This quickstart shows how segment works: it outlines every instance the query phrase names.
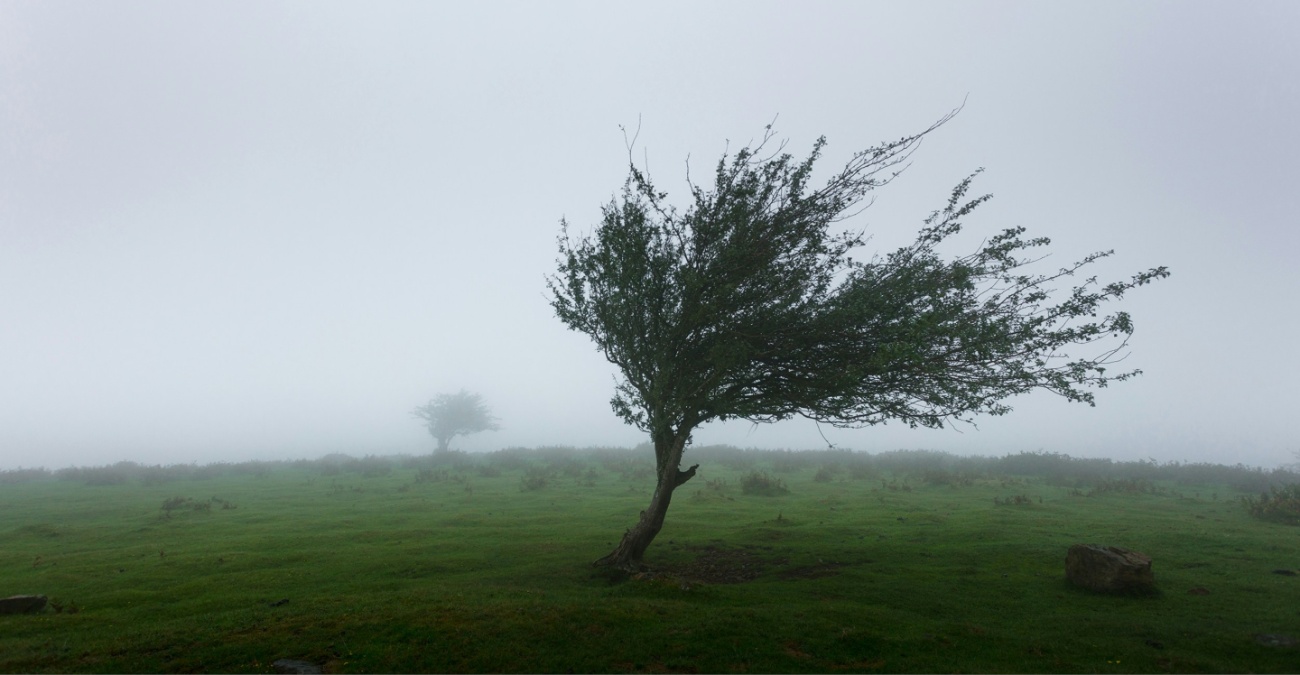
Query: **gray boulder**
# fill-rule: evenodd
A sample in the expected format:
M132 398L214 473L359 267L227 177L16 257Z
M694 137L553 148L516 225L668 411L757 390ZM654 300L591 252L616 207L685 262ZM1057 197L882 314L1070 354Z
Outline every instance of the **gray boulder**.
M1066 560L1066 576L1068 581L1074 585L1097 593L1130 594L1138 595L1151 594L1156 591L1151 558L1145 554L1118 547L1089 544L1075 544L1068 550Z
M47 602L47 596L43 595L16 595L0 599L0 615L35 613L41 611L45 606Z

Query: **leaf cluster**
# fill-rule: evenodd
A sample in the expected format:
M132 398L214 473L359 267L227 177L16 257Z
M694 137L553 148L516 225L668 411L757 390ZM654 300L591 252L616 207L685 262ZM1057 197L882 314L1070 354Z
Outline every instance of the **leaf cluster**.
M1300 525L1300 482L1279 486L1272 486L1269 491L1261 493L1258 498L1252 497L1243 497L1242 502L1249 514L1258 519L1292 525Z
M492 415L480 395L463 389L453 394L439 394L428 403L412 410L412 415L425 421L428 431L439 443L439 450L446 450L451 439L455 436L500 429L497 418Z
M951 113L923 132L859 152L820 188L809 183L826 141L819 138L806 159L763 151L773 134L718 161L710 187L690 183L690 205L679 211L639 168L632 164L621 195L602 208L603 218L590 236L574 238L563 222L557 273L548 279L553 309L566 326L587 334L623 375L611 404L618 416L659 438L713 419L776 421L798 415L843 426L865 426L898 419L912 426L938 427L976 415L1008 413L1007 397L1043 388L1072 400L1093 404L1092 389L1130 378L1140 371L1108 373L1134 329L1127 312L1099 315L1104 304L1169 273L1161 266L1104 286L1090 277L1060 298L1053 285L1112 252L1098 252L1055 272L1034 274L1025 269L1042 258L1028 253L1051 243L1045 238L1024 239L1024 228L1010 228L984 241L972 254L945 259L938 247L961 231L963 219L991 196L967 197L975 173L957 184L945 207L927 217L914 242L885 256L858 262L851 255L865 244L865 234L833 227L866 207L868 193L892 180L923 137L951 118ZM1081 357L1067 357L1066 348L1089 347L1109 338L1112 343Z

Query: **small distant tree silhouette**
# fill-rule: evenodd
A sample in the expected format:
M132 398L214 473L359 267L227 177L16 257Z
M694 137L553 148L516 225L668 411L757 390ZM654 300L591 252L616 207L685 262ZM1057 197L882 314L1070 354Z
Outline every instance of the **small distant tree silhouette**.
M412 412L413 416L424 420L428 431L438 443L435 453L443 453L448 451L450 442L455 436L500 429L497 418L491 415L481 396L463 389L455 394L443 394L439 395L426 404L415 408Z

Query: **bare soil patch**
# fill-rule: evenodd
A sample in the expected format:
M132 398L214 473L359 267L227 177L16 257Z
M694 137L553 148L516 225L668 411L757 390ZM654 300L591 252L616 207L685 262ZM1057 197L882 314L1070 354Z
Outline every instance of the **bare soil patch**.
M744 583L755 580L770 568L786 564L788 559L771 554L772 547L753 545L730 547L720 544L682 545L683 549L696 552L695 558L689 562L664 567L662 571L678 577L705 583L724 584Z

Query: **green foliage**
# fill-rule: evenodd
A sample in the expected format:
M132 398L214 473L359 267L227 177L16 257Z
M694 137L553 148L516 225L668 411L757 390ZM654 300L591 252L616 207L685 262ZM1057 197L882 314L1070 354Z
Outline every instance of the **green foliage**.
M921 474L921 481L928 485L958 487L966 487L974 485L976 479L975 475L965 472L955 472L944 469L926 469Z
M1274 486L1267 492L1261 493L1258 498L1250 497L1243 497L1242 501L1247 510L1252 516L1263 520L1291 525L1300 525L1300 483L1294 483L1282 486Z
M1097 483L1090 494L1118 493L1123 494L1158 494L1163 491L1151 481L1141 478L1130 478L1128 479L1117 479L1103 480Z
M456 436L500 429L497 418L493 417L480 395L463 389L454 394L440 394L428 403L413 410L412 415L424 421L429 432L438 443L437 450L441 454L448 451L451 440Z
M42 467L30 469L23 468L8 470L0 470L0 484L15 484L50 479L53 475L49 470Z
M1023 239L1020 227L989 237L975 253L947 260L938 253L939 246L962 230L962 220L989 197L966 198L973 176L957 184L945 207L928 217L913 244L865 262L851 257L867 241L863 233L831 231L831 225L851 215L870 191L887 184L923 137L948 120L950 115L920 134L859 152L821 188L810 187L811 174L826 142L819 138L806 160L763 150L773 135L718 162L710 189L691 183L691 203L680 212L640 169L631 166L621 197L607 205L593 235L573 240L563 222L557 274L548 280L554 312L570 328L587 334L623 376L611 405L616 413L660 441L685 435L705 420L741 418L762 423L799 415L843 426L864 426L898 419L912 426L938 427L982 413L1002 414L1011 410L1002 400L1035 389L1046 389L1074 401L1093 402L1092 388L1127 379L1139 372L1107 373L1134 326L1124 311L1097 318L1103 305L1169 272L1161 266L1104 286L1091 277L1052 305L1052 285L1111 253L1101 252L1047 275L1025 271L1048 239ZM1057 362L1067 348L1089 346L1110 335L1120 343L1065 363Z
M752 495L770 497L786 495L789 491L784 481L761 471L752 471L742 478L741 482L742 492L747 495Z
M955 111L920 133L858 152L819 189L810 180L827 141L819 137L805 160L764 148L774 137L769 125L762 141L718 160L710 187L690 182L690 203L680 212L642 170L631 164L621 195L602 208L602 219L589 236L571 237L567 221L561 221L556 274L547 279L553 310L565 325L590 337L622 375L610 405L619 417L649 434L655 452L657 489L638 523L602 563L633 570L662 525L672 491L695 475L698 464L682 472L682 456L697 426L713 420L745 419L759 424L800 416L848 428L900 421L913 427L940 427L980 415L1009 413L1007 398L1039 389L1092 405L1093 389L1130 378L1140 371L1108 373L1135 328L1127 312L1104 313L1103 307L1134 288L1169 275L1162 266L1101 286L1093 276L1063 295L1052 286L1112 252L1098 252L1048 274L1028 271L1049 239L1023 239L1024 228L1012 228L987 238L973 253L948 259L938 249L961 231L963 219L991 197L967 197L974 174L957 184L944 207L926 218L914 242L882 257L854 260L867 240L864 232L832 230L833 225L856 214L868 194L893 179L923 138L951 118ZM796 470L778 462L774 471Z
M546 488L549 484L552 471L542 467L533 466L528 468L521 479L520 484L520 490L525 492L540 490Z

